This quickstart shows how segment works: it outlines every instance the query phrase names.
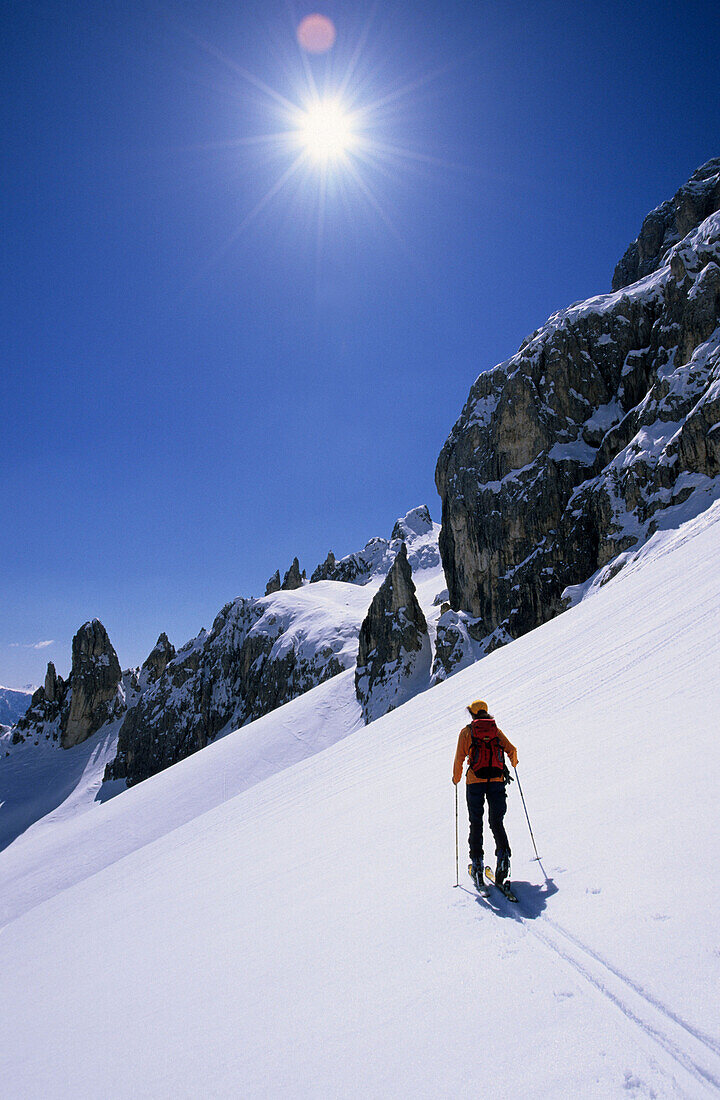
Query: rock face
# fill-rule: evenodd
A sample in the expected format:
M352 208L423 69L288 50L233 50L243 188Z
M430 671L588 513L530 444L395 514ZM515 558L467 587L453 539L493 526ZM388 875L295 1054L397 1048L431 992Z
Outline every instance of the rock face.
M265 595L269 595L281 590L282 585L279 570L276 570L274 574L271 576L266 585Z
M84 741L124 708L124 701L118 698L118 690L123 676L117 655L101 622L95 619L84 624L73 638L72 649L71 693L69 711L62 724L61 744L63 748L69 748Z
M13 727L12 740L14 744L29 740L57 742L66 749L81 743L107 723L121 716L126 707L126 697L122 682L122 674L116 653L101 622L95 619L84 624L75 635L72 645L72 667L69 679L65 681L58 675L52 662L48 664L44 685L34 693L29 710Z
M357 584L367 584L375 578L387 575L400 549L401 543L405 540L408 559L412 570L428 569L440 564L437 542L437 525L434 525L426 505L413 509L395 523L390 540L378 537L369 540L363 550L349 555L337 561L331 551L325 562L318 566L311 576L311 581L334 580Z
M717 496L720 449L720 159L701 168L673 200L654 211L615 272L616 290L560 311L526 341L510 360L479 376L439 458L435 476L443 507L440 546L451 606L438 623L436 679L546 621L564 608L575 587L647 538L662 524L672 524L690 509L701 511Z
M282 590L287 591L292 591L302 587L304 576L300 571L298 558L295 556L290 568L286 573L282 585Z
M145 663L139 678L140 699L127 713L120 731L116 758L106 771L106 778L135 784L203 747L219 735L248 723L355 664L364 605L354 621L343 601L326 600L307 585L296 557L281 584L279 570L270 580L265 598L236 600L222 609L209 633L204 631L171 656L161 635L164 670L150 682L145 670L155 660L156 648ZM359 585L384 578L401 548L407 560L400 535L408 537L409 557L425 567L439 565L438 525L433 523L426 507L414 509L395 524L392 539L371 539L364 550L338 562L330 553L323 567L324 576L313 575L313 580L350 580ZM429 642L425 641L423 650L429 664Z
M278 591L293 591L301 587L306 579L306 575L305 571L300 572L299 562L297 557L295 557L290 567L285 574L281 583L279 569L274 573L267 583L265 593L265 595L270 595Z
M406 548L403 541L388 575L373 600L360 631L355 683L357 695L366 723L376 719L404 702L429 682L431 651L425 617L417 599Z
M310 628L302 623L302 609L288 602L286 595L278 593L282 598L238 599L222 608L209 633L204 631L173 655L164 647L168 659L162 672L148 685L140 677L141 697L128 713L120 730L116 759L107 767L105 779L124 779L129 787L175 763L208 744L222 732L234 729L268 712L340 672L350 663L345 621L338 621L334 634L326 622L322 640L314 643Z
M44 691L45 699L50 703L57 702L60 697L64 694L64 685L62 679L58 677L53 663L49 661L44 684Z
M335 571L337 564L333 551L329 551L327 557L324 562L319 565L311 575L311 583L327 579L333 579L333 574Z
M644 218L637 240L632 243L616 267L612 283L612 290L619 290L656 271L673 245L683 238L720 207L720 158L716 158L698 169L686 184L681 187L672 199L663 203Z
M146 683L152 683L159 679L164 673L168 664L176 655L176 649L169 641L165 632L161 633L155 646L141 667L141 680L144 676Z

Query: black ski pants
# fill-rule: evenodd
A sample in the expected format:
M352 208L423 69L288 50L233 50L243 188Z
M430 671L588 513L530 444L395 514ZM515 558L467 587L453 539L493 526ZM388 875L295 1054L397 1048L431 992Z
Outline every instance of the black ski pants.
M489 823L495 842L496 857L503 854L512 855L503 821L507 805L505 782L479 782L466 784L466 791L470 825L469 842L470 858L474 861L483 860L483 820L484 804L487 799Z

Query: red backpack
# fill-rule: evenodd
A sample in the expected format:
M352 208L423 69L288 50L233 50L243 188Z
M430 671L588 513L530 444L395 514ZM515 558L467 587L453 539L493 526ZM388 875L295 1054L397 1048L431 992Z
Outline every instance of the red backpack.
M477 779L503 778L505 769L505 757L498 735L499 731L493 718L488 716L483 718L475 718L470 725L471 735L471 745L469 755L469 767Z

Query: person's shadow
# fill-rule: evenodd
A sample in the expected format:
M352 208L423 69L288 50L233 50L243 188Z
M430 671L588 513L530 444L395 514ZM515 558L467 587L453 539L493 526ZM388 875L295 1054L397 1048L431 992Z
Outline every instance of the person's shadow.
M540 885L522 881L512 881L512 888L518 899L517 907L525 919L535 919L545 910L548 899L558 892L558 888L554 881L545 875L545 881Z
M511 880L511 886L513 891L518 899L517 903L510 902L499 889L489 886L489 893L486 897L482 897L472 892L479 904L487 904L501 916L518 918L535 919L545 910L548 899L558 892L558 888L554 881L548 877L541 862L537 860L544 877L544 882L540 885L521 880Z

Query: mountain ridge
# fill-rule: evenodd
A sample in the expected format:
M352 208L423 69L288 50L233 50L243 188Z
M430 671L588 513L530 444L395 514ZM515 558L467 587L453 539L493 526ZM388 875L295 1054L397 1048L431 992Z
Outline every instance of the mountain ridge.
M436 482L442 502L440 549L452 606L439 623L435 678L440 678L560 613L567 604L566 593L644 541L692 496L698 510L708 507L720 492L720 176L720 158L706 163L663 209L667 231L655 250L638 248L647 272L633 283L560 310L522 343L516 355L478 376L437 460ZM687 231L677 240L672 225Z

